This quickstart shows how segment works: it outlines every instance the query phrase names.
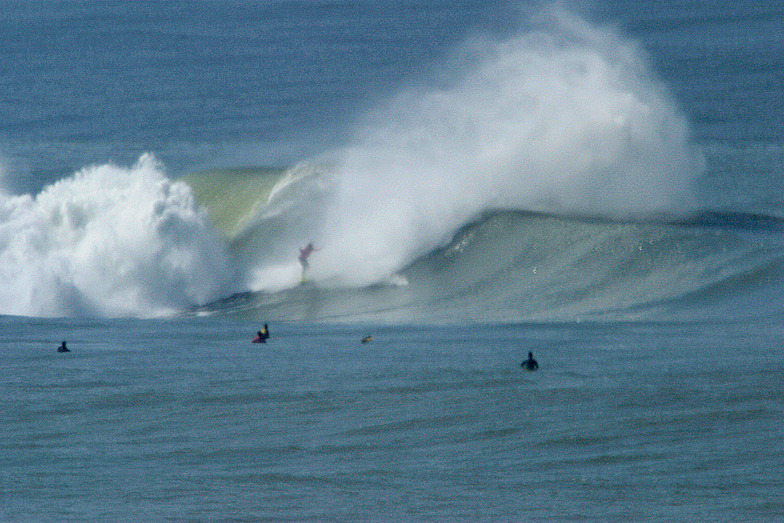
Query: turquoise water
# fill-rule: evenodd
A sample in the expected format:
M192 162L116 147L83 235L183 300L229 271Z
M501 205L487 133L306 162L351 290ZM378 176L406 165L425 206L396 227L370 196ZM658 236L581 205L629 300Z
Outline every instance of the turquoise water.
M0 9L0 392L5 399L0 417L0 521L268 520L765 521L782 519L782 292L784 285L783 8L770 2L713 3L597 2L579 9L501 2L152 2L30 1ZM304 285L297 254L308 241L316 244ZM273 338L264 346L249 341L267 321ZM531 350L541 365L534 374L519 367ZM72 352L55 352L64 339Z

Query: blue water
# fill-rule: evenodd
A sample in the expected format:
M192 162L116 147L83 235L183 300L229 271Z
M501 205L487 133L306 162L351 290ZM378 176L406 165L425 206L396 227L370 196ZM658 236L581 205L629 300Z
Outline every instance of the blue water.
M251 325L210 321L5 321L2 340L5 449L2 458L2 515L4 520L326 520L535 520L775 520L782 516L781 378L783 369L779 348L784 338L780 325L762 324L754 335L736 325L593 324L492 326L476 328L373 327L374 342L361 344L367 327L274 325L270 342L260 348L249 343ZM71 354L57 354L47 338L50 332L69 333ZM523 373L518 364L531 349L541 365L536 373Z
M139 2L33 1L4 4L0 19L0 394L6 398L0 422L0 521L266 520L765 521L784 519L782 429L784 242L784 8L772 2L711 3L595 2L582 8L500 2ZM298 250L311 240L317 246L306 272L297 262ZM273 333L266 346L249 342L265 321ZM541 370L526 374L519 365L532 350ZM65 338L72 352L55 352Z

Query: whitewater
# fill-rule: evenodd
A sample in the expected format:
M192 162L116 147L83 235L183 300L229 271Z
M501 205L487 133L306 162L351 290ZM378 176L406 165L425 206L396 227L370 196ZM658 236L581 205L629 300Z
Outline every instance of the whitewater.
M308 278L319 288L335 289L408 286L416 273L420 292L433 285L433 275L416 269L437 252L457 253L480 231L505 222L498 212L533 213L512 218L507 230L492 242L475 248L497 253L475 259L476 265L458 270L485 278L502 263L515 274L514 287L542 304L512 313L515 296L495 300L507 311L496 318L511 321L545 316L545 307L560 318L643 305L640 298L614 304L575 306L565 317L545 299L518 260L526 255L528 268L551 284L567 270L586 278L572 291L576 297L592 286L600 291L576 301L597 302L618 297L592 278L607 278L621 263L635 263L633 254L597 258L580 267L570 258L585 258L581 251L649 250L674 234L663 225L648 233L638 222L653 221L662 224L702 211L695 203L694 183L705 171L704 155L691 139L688 122L667 89L651 69L644 50L613 28L594 24L554 8L532 19L520 33L501 39L480 36L464 42L435 71L408 84L358 118L349 143L283 169L257 170L256 186L227 172L194 174L178 180L153 154L144 154L131 167L112 164L89 166L30 195L3 194L0 230L0 313L39 316L157 316L188 311L244 293L277 293L299 285L301 269L296 261L297 249L312 240L320 247ZM630 279L625 294L655 293L651 300L674 299L719 283L722 278L690 277L686 257L666 256L662 266ZM533 244L547 230L564 237L563 245ZM212 218L210 204L219 213L233 212L226 225ZM741 246L735 256L745 258L755 254ZM420 295L419 300L443 300L443 296ZM224 202L213 195L219 186L239 187L218 191ZM655 252L641 264L654 263ZM584 220L606 220L602 226Z

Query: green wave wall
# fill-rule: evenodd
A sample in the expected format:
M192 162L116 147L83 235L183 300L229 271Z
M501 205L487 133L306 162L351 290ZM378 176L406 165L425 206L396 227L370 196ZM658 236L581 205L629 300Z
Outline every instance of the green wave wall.
M273 167L244 167L207 170L187 174L181 178L190 186L198 203L208 210L210 219L216 230L226 237L231 238L241 231L247 220L253 217L260 206L267 202L270 193L286 169Z

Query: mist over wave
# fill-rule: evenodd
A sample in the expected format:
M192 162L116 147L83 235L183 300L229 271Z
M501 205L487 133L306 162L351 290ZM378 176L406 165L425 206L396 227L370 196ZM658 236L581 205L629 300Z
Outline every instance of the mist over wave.
M329 179L329 194L303 202L314 219L306 224L299 242L315 239L323 248L312 276L327 284L361 286L387 280L411 262L449 241L458 229L490 210L522 210L622 218L681 213L692 206L692 184L703 168L703 157L690 142L688 124L665 89L648 66L644 52L610 28L595 26L555 9L528 26L521 35L500 41L480 37L466 44L444 67L437 81L406 89L367 115L357 127L353 143L332 156L330 169L322 175ZM287 272L280 266L259 271L251 286L263 290L274 271L280 277Z

